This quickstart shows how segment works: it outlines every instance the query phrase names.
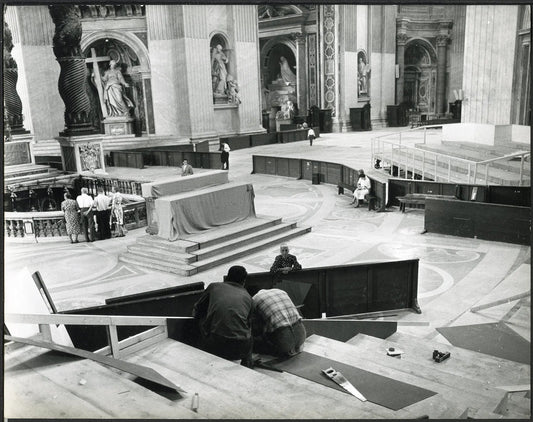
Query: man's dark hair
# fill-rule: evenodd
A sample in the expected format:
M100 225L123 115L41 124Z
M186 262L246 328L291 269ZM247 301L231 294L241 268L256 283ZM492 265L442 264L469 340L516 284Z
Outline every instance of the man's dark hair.
M228 271L228 273L225 279L225 281L234 282L243 285L247 276L247 272L246 269L242 266L232 266Z

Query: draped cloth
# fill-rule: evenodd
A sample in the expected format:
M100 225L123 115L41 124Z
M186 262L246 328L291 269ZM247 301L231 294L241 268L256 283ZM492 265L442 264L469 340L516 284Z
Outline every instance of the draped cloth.
M254 193L252 184L242 183L229 183L222 186L216 186L196 191L162 197L155 200L155 206L159 227L158 236L171 241L175 241L191 234L196 234L217 227L255 217Z

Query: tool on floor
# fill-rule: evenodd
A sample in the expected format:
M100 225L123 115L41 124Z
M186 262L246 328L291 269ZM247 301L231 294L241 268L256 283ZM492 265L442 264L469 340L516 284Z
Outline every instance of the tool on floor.
M258 368L269 370L282 373L283 372L282 370L269 365L265 363L259 358L253 362L253 367Z
M450 352L439 352L438 350L434 350L433 353L433 360L438 363L439 363L449 358L450 356Z
M330 367L329 369L322 370L323 373L351 394L357 398L362 401L366 401L367 399L347 380L341 373Z
M194 410L192 411L197 412L199 407L199 394L197 393L195 393L192 399L191 410Z
M387 354L388 356L397 357L401 358L401 356L403 353L403 351L399 349L393 347L389 347L387 350Z

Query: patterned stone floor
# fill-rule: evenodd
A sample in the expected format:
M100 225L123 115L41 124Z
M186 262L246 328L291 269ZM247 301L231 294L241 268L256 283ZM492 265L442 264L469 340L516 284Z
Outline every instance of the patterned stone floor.
M431 322L429 327L400 327L407 333L446 342L436 331L434 327L506 320L515 321L516 331L530 340L530 301L524 299L474 314L469 312L470 307L529 290L530 286L530 247L426 233L422 234L424 223L423 209L401 213L394 206L384 213L369 212L366 208L355 209L349 205L351 198L347 195L338 195L335 186L325 184L313 185L309 181L273 176L252 174L252 154L313 158L347 164L357 168L370 168L370 137L390 133L384 130L367 133L323 134L311 148L306 141L260 147L230 152L229 180L254 183L256 214L281 217L285 220L312 226L312 232L289 241L289 246L304 267L336 265L362 262L420 258L418 298L423 314L407 314L400 317L406 320ZM119 262L117 258L137 237L145 234L143 228L128 232L127 237L73 245L69 243L5 244L5 280L13 278L25 267L29 272L40 271L59 309L70 309L100 304L107 298L198 281L208 283L220 280L232 264L243 264L249 272L267 271L279 250L276 246L187 278ZM176 168L154 167L145 170L127 169L112 169L127 178L144 171L146 180L175 174ZM438 142L439 132L431 131L430 142ZM415 136L403 140L407 143L420 142Z

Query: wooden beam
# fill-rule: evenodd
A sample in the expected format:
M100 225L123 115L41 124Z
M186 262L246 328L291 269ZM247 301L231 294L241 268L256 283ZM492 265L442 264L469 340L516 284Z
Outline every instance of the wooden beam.
M48 341L52 341L52 338L50 325L46 324L39 324L39 331L42 335L43 340Z
M494 387L496 388L507 391L508 392L515 392L530 391L531 389L531 385L526 384L524 385L518 385L498 386Z
M168 336L166 326L158 326L153 328L152 328L135 335L122 340L118 342L121 353L126 349L128 349L138 344L144 344L148 340L154 337L158 337L162 335L166 337ZM102 348L95 351L94 353L105 355L111 355L111 346L106 346ZM147 346L148 344L144 345Z
M117 327L116 325L109 325L105 328L107 329L108 339L109 344L113 358L118 359L120 358L120 349L118 340Z
M168 319L192 319L192 317L184 317L138 316L115 316L89 315L67 314L19 314L11 313L5 315L4 322L31 324L54 324L77 325L106 325L129 326L155 326L166 325Z
M73 347L65 346L50 342L33 340L32 339L9 336L5 335L4 339L8 341L12 341L57 351L73 355L92 360L97 362L120 370L144 379L158 384L174 390L179 393L185 392L179 387L153 369L129 362L116 359Z
M333 325L334 323L339 321L354 322L354 323L359 322L381 323L388 322L395 323L399 326L428 326L431 324L427 321L412 321L394 320L372 319L343 319L337 318L331 319L328 318L324 319L305 319L302 321L308 321L306 320L312 321L321 320L319 321L329 322Z
M511 302L512 301L516 300L530 296L531 292L530 289L529 291L511 296L507 298L505 298L488 303L472 307L470 311L474 313L480 310L486 309Z

